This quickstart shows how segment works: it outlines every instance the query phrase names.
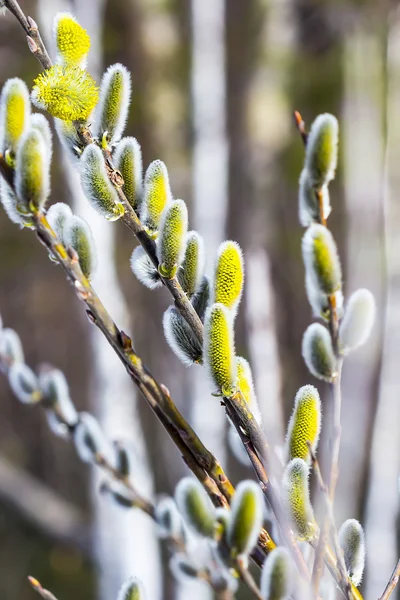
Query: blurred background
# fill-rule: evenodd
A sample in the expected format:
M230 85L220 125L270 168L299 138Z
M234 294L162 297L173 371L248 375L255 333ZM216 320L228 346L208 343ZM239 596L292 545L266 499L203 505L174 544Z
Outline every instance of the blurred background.
M37 20L50 47L52 17L61 9L73 12L92 37L89 69L98 81L107 65L121 61L132 72L133 98L126 134L136 136L142 146L144 165L159 157L168 167L174 196L189 203L190 227L204 235L210 269L218 243L227 238L239 241L246 258L246 288L236 326L237 352L251 360L267 435L272 444L281 444L297 388L306 383L316 383L324 399L328 391L308 374L301 358L301 337L312 317L305 295L296 189L303 159L303 148L291 114L298 109L308 125L319 112L333 112L341 123L340 164L330 191L333 211L329 221L342 257L346 295L363 286L375 293L379 316L369 343L345 361L343 389L343 436L336 507L337 524L352 516L364 523L367 539L367 565L362 590L370 600L380 596L399 554L400 366L400 8L396 0L21 0L22 9ZM149 600L210 599L213 595L200 583L191 587L175 582L165 567L167 556L147 516L113 507L98 491L101 479L77 459L73 446L50 433L43 412L18 404L3 377L0 382L0 597L5 600L27 600L34 595L25 578L32 573L60 599L112 600L126 576L137 575L146 584ZM133 386L101 335L91 327L73 290L30 231L21 231L0 213L0 309L5 325L16 329L23 341L28 364L34 367L47 362L62 370L68 379L77 408L95 413L109 437L127 442L135 456L134 481L144 495L170 493L187 470L173 444ZM165 385L201 438L217 455L234 483L253 474L234 459L226 442L226 416L199 368L183 369L163 339L161 317L170 300L165 289L151 292L140 285L129 270L129 257L136 242L121 223L109 223L99 218L82 197L77 176L56 144L52 169L52 202L66 201L92 225L99 252L99 267L93 285L119 325L133 334L134 346L152 372ZM31 86L40 66L28 52L22 29L10 14L0 18L0 85L9 77L20 76Z

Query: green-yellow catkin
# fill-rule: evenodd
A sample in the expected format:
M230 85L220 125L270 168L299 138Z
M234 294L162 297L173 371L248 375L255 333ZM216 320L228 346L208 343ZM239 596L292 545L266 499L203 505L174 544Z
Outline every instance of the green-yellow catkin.
M261 422L261 415L255 392L252 374L250 365L248 361L242 357L237 357L237 386L240 390L254 417L259 425Z
M297 393L295 399L293 412L289 422L286 440L287 455L287 459L301 458L308 463L310 462L309 451L306 441L310 442L313 451L316 452L318 444L321 426L321 406L320 397L317 389L311 385L307 385L300 388Z
M90 38L87 32L76 20L69 12L60 12L55 17L53 23L53 34L57 50L57 58L58 62L65 66L79 67L83 68L86 62L86 58L90 48Z
M365 564L365 546L363 529L360 523L354 519L348 519L343 524L340 529L338 534L340 547L342 548L346 567L348 574L353 584L357 587L359 586L361 582Z
M65 245L73 248L76 252L78 256L81 269L83 274L89 279L90 279L95 270L96 266L97 258L95 246L91 230L89 226L84 220L74 214L73 216L68 219L64 227L63 238Z
M263 600L285 600L292 595L294 586L293 569L292 561L286 548L278 547L273 550L268 556L263 566L262 571L260 585L261 593Z
M304 234L302 244L303 258L306 271L306 275L309 279L309 284L314 286L321 292L328 295L334 294L341 288L342 280L342 275L340 262L337 250L336 244L330 231L322 225L318 224L312 224Z
M311 182L316 187L320 187L330 182L334 177L337 164L338 152L338 140L339 130L337 118L330 114L326 113L318 116L312 124L307 142L305 164L308 171Z
M24 82L18 78L14 78L6 81L2 89L0 97L0 153L4 154L8 151L15 154L18 142L24 132L28 129L30 120L30 101L28 88Z
M308 327L303 336L302 345L302 353L305 363L311 374L317 378L328 382L332 382L336 374L336 358L333 350L331 336L327 328L319 323L313 323Z
M313 186L307 169L303 169L300 176L299 185L299 218L300 224L304 227L308 227L314 222L319 224L321 217L321 209L317 194L317 191ZM327 219L331 211L329 192L327 185L323 185L320 191L322 198L322 210L324 219Z
M339 346L341 354L346 354L356 349L365 343L370 335L375 319L376 308L373 294L368 289L359 289L350 296L344 314L339 330Z
M94 208L101 214L110 221L114 221L120 218L124 212L124 208L118 197L116 190L110 181L107 174L101 149L96 144L90 144L84 151L80 160L80 168L82 188L86 196Z
M170 187L168 172L164 162L157 160L151 163L147 169L145 175L143 200L141 208L141 216L142 220L149 230L153 232L158 231L162 214L167 205L172 199L172 195Z
M86 121L90 116L98 101L98 89L94 80L88 72L77 67L54 65L38 76L34 81L34 86L31 95L31 100L36 107L48 112L53 116L65 121Z
M53 146L51 129L48 121L45 116L40 113L36 113L31 115L31 127L36 129L40 132L43 137L45 144L46 149L48 153L49 160L51 160L52 154L52 146Z
M121 588L119 592L117 600L146 600L146 595L142 583L136 578L132 577L125 582Z
M64 241L64 229L67 222L72 218L73 214L69 206L64 203L60 202L51 206L48 210L46 216L48 222L55 233L59 239L63 243Z
M100 141L113 145L119 141L124 129L128 115L131 92L131 79L129 71L122 64L118 63L109 67L103 76L100 88L100 99L96 111L96 116L94 126L94 133Z
M204 537L213 538L215 527L215 510L207 494L199 481L191 477L182 478L178 484L175 491L175 499L179 510L188 525L199 535Z
M191 231L187 233L185 244L185 250L182 262L177 274L178 280L184 291L191 298L199 288L203 276L204 270L205 255L203 238L195 231Z
M134 210L138 211L142 198L143 173L142 160L141 146L136 139L132 137L124 137L118 144L114 156L114 160L115 166L120 172L124 181L122 189L128 201Z
M225 241L220 246L218 250L218 255L215 267L213 293L213 302L223 304L235 314L241 298L244 280L244 268L242 251L239 245L233 241Z
M187 232L188 222L188 214L186 205L183 200L174 200L166 207L161 220L159 234L157 241L157 254L159 262L159 271L162 276L170 279L174 277L183 259L185 247L185 240Z
M231 396L236 387L237 373L237 364L235 354L233 328L233 324L230 312L223 304L218 303L212 305L206 312L204 328L204 347L203 358L213 382L220 393L224 396Z
M233 557L242 556L246 556L252 551L255 546L262 527L264 511L264 504L263 495L260 486L256 483L252 481L242 481L237 487L231 505L231 515L228 526L227 535L227 541Z
M164 314L163 323L164 334L168 344L172 350L185 366L190 366L195 363L202 363L202 347L200 343L190 327L180 313L175 307L170 306Z
M30 129L21 138L17 151L15 185L19 203L18 208L23 212L29 214L34 209L42 208L49 194L50 188L50 164L49 157L42 134L36 129Z
M309 495L309 467L303 459L299 458L293 458L286 467L283 478L283 486L284 498L288 514L292 522L297 539L301 541L310 541L316 536L317 530Z

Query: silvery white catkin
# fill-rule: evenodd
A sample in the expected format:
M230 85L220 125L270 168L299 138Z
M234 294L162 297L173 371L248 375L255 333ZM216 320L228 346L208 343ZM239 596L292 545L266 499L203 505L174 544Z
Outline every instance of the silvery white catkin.
M197 534L204 537L212 538L214 534L215 522L215 510L207 494L198 480L191 477L184 477L178 484L175 491L175 499L179 510L183 516L188 526Z
M264 512L264 501L262 492L259 485L253 481L242 481L237 487L231 505L231 517L228 525L227 536L228 543L234 556L247 556L253 549L257 542L258 536L262 527Z
M90 413L82 412L79 416L79 420L74 431L74 439L75 445L78 455L83 462L90 463L95 459L95 455L98 454L108 457L110 453L110 447L98 422Z
M140 282L147 288L152 290L162 286L162 281L160 275L147 254L141 246L139 246L134 249L130 259L131 270Z
M56 418L63 423L71 427L77 423L78 415L74 405L70 397L69 388L65 375L59 369L43 370L39 376L39 387L43 397L43 401L49 409L53 409L56 413Z
M355 586L359 586L361 582L365 564L365 546L363 529L360 523L354 519L349 519L343 523L338 533L340 546L343 551L346 568L349 576Z
M5 371L13 363L24 363L24 354L22 344L19 336L12 328L5 328L0 330L0 360ZM3 356L5 360L2 360Z
M16 397L24 404L32 404L41 400L41 393L40 393L38 380L34 372L25 364L21 362L17 362L12 364L8 372L8 377L11 388Z
M136 578L132 577L125 582L121 588L119 592L117 600L146 600L146 596L144 588L141 582Z
M97 255L92 232L86 221L75 215L74 215L65 222L63 236L64 244L74 249L78 256L81 269L84 276L90 279L96 269L97 261Z
M203 351L202 346L190 327L180 313L174 306L170 306L165 312L163 318L163 328L165 337L168 344L172 350L185 366L189 366L202 361L202 355Z
M306 330L303 336L302 345L302 353L305 363L311 374L318 378L331 383L336 373L336 358L333 349L331 335L326 327L319 323L312 323Z
M376 307L373 295L368 289L359 289L350 296L339 329L339 346L342 354L347 354L364 344L367 340L371 332L375 319Z
M46 217L48 222L61 242L65 241L64 240L64 228L69 219L72 218L73 214L71 209L66 203L60 202L49 207L47 211Z
M131 79L129 71L122 64L118 63L109 67L103 76L100 88L100 98L96 110L94 124L94 134L101 140L104 134L107 134L107 140L109 144L114 144L119 141L124 130L128 115L131 93Z
M164 539L173 538L177 540L182 538L184 534L183 531L183 524L182 519L175 502L171 497L163 497L157 503L155 509L155 517L157 524L157 528L159 537Z
M260 587L263 600L284 600L291 596L294 587L293 568L292 562L289 554L285 547L277 547L268 556L262 568Z

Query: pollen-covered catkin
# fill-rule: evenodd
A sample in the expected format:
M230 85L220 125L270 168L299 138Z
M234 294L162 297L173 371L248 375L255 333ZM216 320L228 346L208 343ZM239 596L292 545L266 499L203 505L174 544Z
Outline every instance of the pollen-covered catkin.
M330 182L334 177L337 164L338 150L338 140L339 130L337 118L330 114L326 113L318 116L312 124L307 142L305 164L312 182L315 187L320 187Z
M116 190L113 186L108 177L101 150L96 144L90 144L84 151L80 160L80 166L81 180L83 191L93 207L106 218L111 221L119 219L124 212L124 207L119 201Z
M149 230L153 232L158 231L162 214L168 203L172 201L172 196L167 168L163 162L159 160L155 160L149 166L146 171L144 185L144 191L143 200L141 208L141 216L142 220Z
M233 324L230 312L223 304L213 304L206 312L204 328L204 349L203 358L213 382L219 391L225 396L230 396L235 391L237 375L237 364L235 354L234 343Z
M94 127L94 134L103 142L113 145L119 141L124 129L128 115L131 93L131 79L129 71L122 64L118 63L109 67L103 76L100 88L100 96L99 103L96 110L96 117ZM102 140L104 135L107 140Z
M198 339L194 334L192 330L178 310L174 306L170 306L164 314L163 323L164 334L168 344L172 350L185 366L190 366L195 363L202 363L202 347Z
M263 600L285 600L292 594L293 588L293 565L289 554L285 547L277 547L268 556L262 568L260 587Z
M347 354L364 344L367 340L371 332L375 319L376 308L373 294L368 289L359 289L350 296L345 311L339 330L339 346L341 354Z
M338 534L340 547L341 547L343 551L346 568L349 576L354 585L358 587L361 582L365 564L365 546L363 529L360 523L354 519L348 519L341 527Z
M144 588L141 582L136 578L132 577L125 582L121 588L119 592L117 600L146 600L146 596Z
M115 166L120 172L124 181L122 189L129 203L136 212L139 209L142 198L143 174L141 146L134 137L125 137L119 142L115 151L114 158Z
M227 540L233 557L248 555L253 549L256 544L263 523L264 507L263 495L260 486L256 483L252 481L242 481L237 487L231 505L231 514L227 531Z
M186 234L184 256L179 271L178 269L177 278L185 293L191 298L199 288L203 276L204 270L205 254L203 238L195 231L191 231Z
M83 68L86 62L86 58L90 48L90 38L87 32L76 20L69 12L60 12L55 17L53 23L53 34L57 50L57 61L64 66L70 66Z
M310 541L315 537L317 530L309 495L309 468L305 461L300 458L295 458L288 463L285 469L283 479L283 488L284 498L288 514L293 524L296 536L301 541Z
M318 378L331 383L336 374L336 360L332 345L331 335L326 327L319 323L313 323L308 327L303 336L302 347L302 354L305 362L311 374Z
M89 226L84 220L74 214L73 216L68 219L64 227L63 238L66 246L69 246L75 250L78 256L81 269L84 276L90 279L96 268L97 258L95 246L91 230Z
M214 534L215 522L215 510L207 494L199 481L191 477L184 477L178 484L175 491L175 498L177 505L187 524L200 536L212 538Z
M23 135L18 146L17 152L16 165L15 185L18 198L18 209L28 214L32 212L32 209L38 209L42 208L49 195L50 187L50 164L49 157L42 134L36 129L32 128Z
M4 154L9 151L15 154L19 140L29 126L30 120L30 103L29 92L25 82L18 78L14 78L6 81L2 89L0 97L0 153Z
M241 298L244 280L244 268L242 251L239 245L233 241L224 241L219 248L214 274L213 302L217 303L221 303L231 310L235 314Z
M322 225L318 224L312 224L303 236L302 246L303 258L306 271L306 275L309 279L309 284L313 285L322 293L329 295L333 294L341 288L342 280L341 266L337 250L336 244L330 231Z
M316 452L318 444L321 426L321 403L318 391L313 385L307 385L300 388L297 393L295 399L293 412L289 422L286 440L287 455L288 461L296 458L300 458L309 463L310 459L307 441L310 442L313 451Z
M185 247L185 240L187 232L188 222L188 216L186 204L183 200L174 200L166 207L161 220L159 234L157 241L157 254L159 262L159 271L162 276L170 279L174 277L183 259Z

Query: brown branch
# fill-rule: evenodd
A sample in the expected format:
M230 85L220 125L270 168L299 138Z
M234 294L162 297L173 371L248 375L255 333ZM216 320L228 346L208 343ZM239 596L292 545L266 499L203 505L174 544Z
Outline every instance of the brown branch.
M52 66L52 62L40 35L36 22L30 17L26 17L16 0L4 0L4 5L17 19L26 33L28 45L30 50L36 57L45 70Z
M379 599L380 600L389 600L390 597L399 581L400 577L400 559L399 559L392 573L389 581L385 588L385 589L382 595Z

